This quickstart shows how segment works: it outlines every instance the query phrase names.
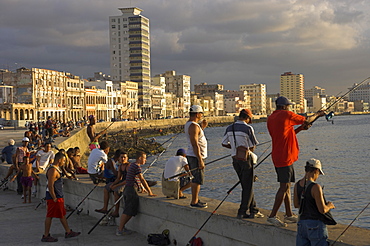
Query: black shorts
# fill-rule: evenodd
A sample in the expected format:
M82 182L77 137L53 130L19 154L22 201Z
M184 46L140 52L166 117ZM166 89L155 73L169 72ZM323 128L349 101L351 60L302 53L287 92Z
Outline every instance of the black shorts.
M189 176L183 176L185 177L180 177L180 188L181 188L188 184L189 182L190 184L190 180L191 180Z
M277 181L281 183L286 183L295 182L295 174L293 164L292 165L284 167L275 167L275 168L277 175Z
M126 186L123 191L124 207L123 214L130 215L128 216L133 216L137 215L138 211L139 203L139 197L134 187L132 186Z
M194 169L196 170L191 171L192 174L194 178L192 179L192 183L196 183L202 185L203 185L204 179L204 169L196 169L199 165L198 164L198 158L196 157L190 156L185 157L187 158L188 163L190 170Z

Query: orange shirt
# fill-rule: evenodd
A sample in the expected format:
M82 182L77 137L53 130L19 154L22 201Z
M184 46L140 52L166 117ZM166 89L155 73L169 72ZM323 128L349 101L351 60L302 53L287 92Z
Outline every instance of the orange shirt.
M267 123L267 127L269 132L272 139L272 159L275 167L283 167L292 165L296 161L298 160L299 148L298 143L294 129L294 125L300 125L304 123L306 119L306 117L296 114L290 111L284 110L275 110L268 118Z

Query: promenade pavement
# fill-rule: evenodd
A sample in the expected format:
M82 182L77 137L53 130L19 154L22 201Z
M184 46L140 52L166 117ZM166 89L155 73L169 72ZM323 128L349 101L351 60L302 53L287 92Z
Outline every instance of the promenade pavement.
M14 191L7 190L5 191L0 190L0 245L5 245L9 246L16 245L67 245L71 246L80 245L118 245L137 246L148 245L146 237L135 232L129 235L119 236L115 235L116 226L102 226L98 225L91 234L87 234L90 229L95 225L97 219L84 214L77 215L75 212L68 220L70 228L81 233L78 237L67 239L64 238L64 230L59 220L54 218L52 222L51 231L51 235L58 238L59 242L51 243L41 242L41 238L44 231L44 221L46 213L46 209L45 205L41 205L36 211L35 208L39 203L40 199L34 198L31 204L29 203L23 204L21 197ZM119 223L119 219L115 220Z

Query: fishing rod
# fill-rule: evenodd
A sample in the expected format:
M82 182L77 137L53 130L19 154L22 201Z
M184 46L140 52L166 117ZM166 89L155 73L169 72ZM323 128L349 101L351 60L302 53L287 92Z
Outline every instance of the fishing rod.
M163 154L173 143L177 137L179 135L176 135L172 142L170 142L166 149L163 150L150 164L147 168L142 174L144 175L155 162L160 158ZM170 139L172 139L171 137Z
M135 103L129 103L129 105L126 110L125 110L119 115L120 117L130 109L134 104ZM110 123L103 131L105 131L113 125L116 121L114 121Z
M90 234L96 227L106 216L110 214L111 210L120 202L124 195L122 194L109 209L98 221L89 231L88 234Z
M335 246L334 245L338 240L349 228L355 221L367 208L370 204L370 201L360 212L351 222L345 229L336 239L331 245L331 246Z
M217 159L211 161L205 164L205 166L206 166L213 163L226 158L232 155L230 154L223 156ZM167 181L174 178L178 177L184 174L185 174L189 173L187 171L183 171L185 172L182 172L178 174L172 176L166 179L163 180ZM271 142L271 140L255 145L258 146ZM189 172L197 170L198 168L197 166L196 168L190 169ZM267 158L266 156L265 160ZM258 166L260 163L257 165Z
M198 230L189 241L187 245L188 246L190 246L192 242L205 225L216 212L218 209L226 199L236 187L238 184L239 186L240 181L237 183L231 188L227 191L227 194L219 204L213 211L207 219Z
M82 200L76 207L76 208L71 211L71 213L65 218L68 219L77 209L78 213L77 211L78 214L81 213L82 209L80 210L78 210L79 207L85 200L96 188L99 184L99 183L98 181L95 185L90 191Z
M189 242L188 242L187 246L190 246L192 241L196 238L197 235L202 229L205 225L215 213L218 209L223 203L231 193L241 182L240 179L238 182L227 191L227 194L219 204L210 215L198 230L193 236ZM268 155L257 164L253 169L256 169L263 161L269 157L271 153Z

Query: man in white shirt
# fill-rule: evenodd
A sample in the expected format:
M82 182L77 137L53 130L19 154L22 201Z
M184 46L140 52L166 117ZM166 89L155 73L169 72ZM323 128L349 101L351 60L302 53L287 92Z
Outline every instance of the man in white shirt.
M36 159L33 163L32 165L33 169L36 173L41 173L45 171L49 164L54 162L55 155L53 151L51 149L51 143L46 143L44 146L44 148L40 150L36 153ZM34 196L36 196L37 190L38 179L35 179L34 182L34 186L31 188L33 189L32 194Z
M188 173L189 174L184 174L180 176L180 184L179 198L182 199L186 198L183 194L182 192L187 189L191 187L190 179L191 173L190 175L188 162L186 157L186 153L184 149L180 149L178 150L177 151L176 156L171 157L167 162L165 166L164 174L164 178L167 179L178 174L183 172L185 169ZM169 180L170 181L177 181L179 180L178 176L174 178Z
M88 161L88 172L93 183L96 184L99 182L99 179L104 179L103 172L104 168L104 164L108 161L108 158L107 153L108 155L110 149L109 145L107 141L102 141L100 144L100 148L96 148L92 150L89 156Z
M39 150L36 155L36 160L33 164L33 168L34 168L36 172L42 172L46 169L49 164L49 163L53 163L55 155L51 149L51 145L50 143L46 143L44 146L44 149Z

